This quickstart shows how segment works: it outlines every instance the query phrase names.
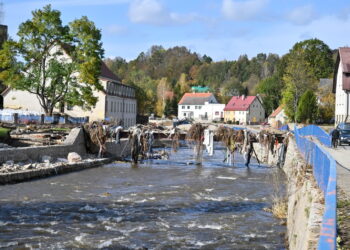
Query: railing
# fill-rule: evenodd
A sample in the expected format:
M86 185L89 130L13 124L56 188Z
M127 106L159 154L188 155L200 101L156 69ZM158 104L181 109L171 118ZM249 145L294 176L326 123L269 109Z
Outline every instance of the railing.
M331 143L332 139L330 135L321 128L315 125L311 125L298 129L300 135L303 136L312 136L316 138L322 143L328 147L331 147Z
M337 238L336 227L337 222L336 213L336 162L333 157L316 143L303 136L318 133L325 142L329 142L326 136L323 135L327 132L320 132L321 128L308 128L309 126L299 129L295 128L294 132L297 145L299 150L302 154L307 163L313 166L313 174L319 187L323 192L325 200L325 209L323 217L320 236L318 244L318 250L331 249L336 249L336 236ZM318 126L310 125L314 127Z

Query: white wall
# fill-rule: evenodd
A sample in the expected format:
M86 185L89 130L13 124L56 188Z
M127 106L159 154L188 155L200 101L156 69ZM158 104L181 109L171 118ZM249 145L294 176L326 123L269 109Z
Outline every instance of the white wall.
M204 105L184 105L180 104L182 105L178 105L178 119L182 119L189 118L196 120L200 119L201 115L203 114L203 110L202 110Z
M106 118L109 118L116 121L122 121L124 127L128 127L133 126L136 124L136 120L137 108L136 99L123 98L118 96L114 96L108 95L106 98Z
M13 109L18 109L28 111L33 111L41 113L45 113L38 100L36 95L30 93L26 91L17 90L11 89L3 98L4 108Z
M340 60L337 76L336 94L335 107L335 123L337 124L341 122L344 122L346 118L346 114L347 108L346 110L347 100L347 95L349 95L343 89L343 70L342 63ZM349 113L350 111L350 107L348 107L349 109Z
M207 117L208 121L219 120L222 118L224 118L224 112L225 104L214 103L210 103L206 102L202 109L203 110L202 114L204 117L207 112Z

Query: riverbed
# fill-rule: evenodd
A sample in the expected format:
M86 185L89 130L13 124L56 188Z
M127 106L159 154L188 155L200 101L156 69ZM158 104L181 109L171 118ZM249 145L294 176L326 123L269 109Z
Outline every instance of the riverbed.
M277 179L282 187L285 180L283 172L277 168L261 166L255 162L248 168L243 166L243 158L238 153L235 157L236 166L229 166L223 163L224 150L216 150L213 158L204 153L202 166L193 164L193 151L189 148L182 148L176 153L171 153L169 160L153 160L134 166L129 163L113 163L97 168L14 185L0 186L0 247L14 249L70 249L74 248L97 249L221 249L285 249L285 226L264 209L270 207L274 190L273 181Z

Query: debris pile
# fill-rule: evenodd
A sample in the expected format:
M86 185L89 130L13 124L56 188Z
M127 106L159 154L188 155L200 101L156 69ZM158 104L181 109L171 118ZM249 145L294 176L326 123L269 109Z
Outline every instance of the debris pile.
M193 144L194 144L194 150L196 158L197 163L198 162L201 160L202 156L203 145L204 135L204 130L208 127L203 125L199 123L195 123L194 125L193 123L187 133L186 140Z

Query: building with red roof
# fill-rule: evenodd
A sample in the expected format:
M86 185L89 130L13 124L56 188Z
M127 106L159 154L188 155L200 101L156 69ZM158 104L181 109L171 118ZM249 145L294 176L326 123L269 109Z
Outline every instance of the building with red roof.
M223 119L224 113L223 115L223 110L226 104L220 104L212 93L185 93L181 99L178 104L178 118L181 119L205 120L210 121L215 120L219 120Z
M350 90L350 48L346 47L344 48L339 48L336 61L333 82L333 93L335 93L335 123L338 124L341 122L350 122L350 96L349 98Z
M258 96L246 96L233 96L225 107L224 110L224 118L225 122L237 122L241 124L254 124L263 122L265 119L265 111L261 101Z
M284 105L280 105L279 107L272 112L268 118L268 123L273 127L278 128L287 123L287 117L284 111Z

